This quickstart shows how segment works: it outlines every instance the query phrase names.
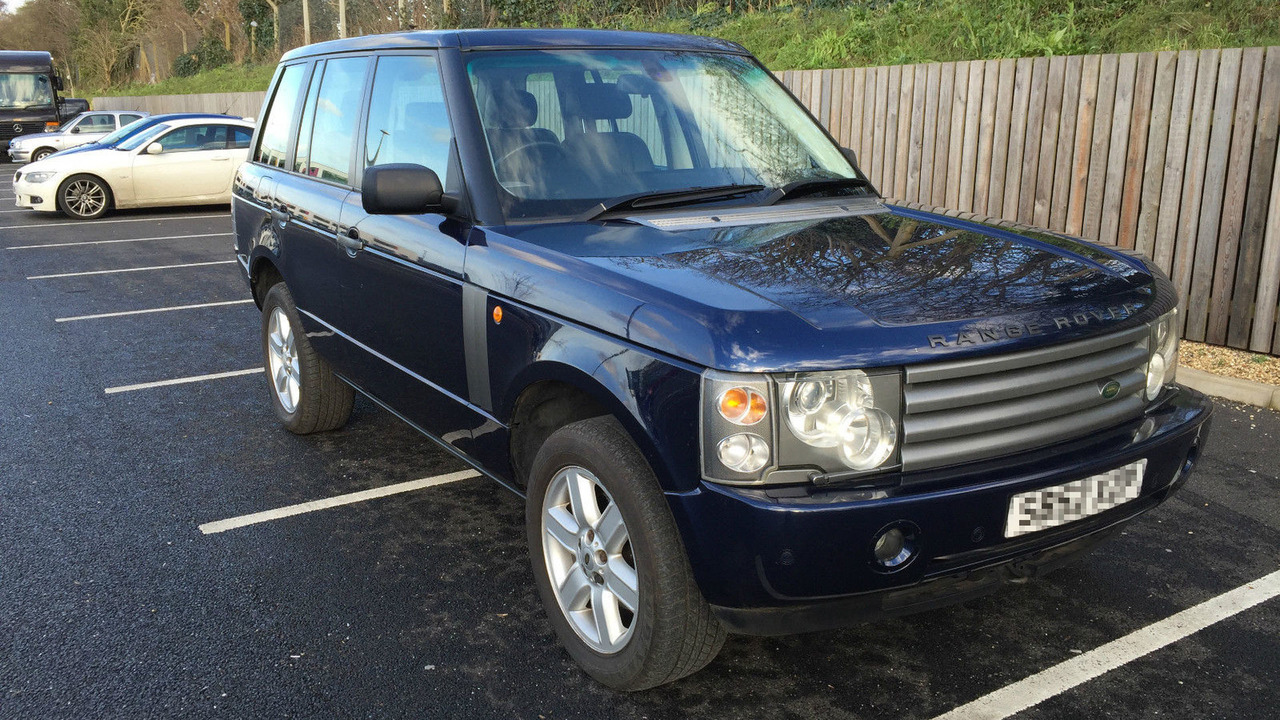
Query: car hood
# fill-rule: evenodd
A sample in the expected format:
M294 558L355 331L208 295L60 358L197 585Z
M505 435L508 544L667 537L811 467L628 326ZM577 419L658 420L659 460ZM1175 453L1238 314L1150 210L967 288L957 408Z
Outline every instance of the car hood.
M10 140L10 144L19 144L30 141L36 141L40 139L46 139L57 136L60 137L64 133L56 132L43 132L39 133L30 133L17 136Z
M508 227L501 240L520 244L525 257L558 257L567 274L540 288L535 272L525 284L544 308L571 317L609 309L589 324L692 362L725 370L764 371L887 366L1039 345L1106 332L1149 320L1175 304L1169 281L1137 258L1068 237L1021 228L1016 230L889 206L876 206L838 218L668 232L647 225L619 222Z
M67 171L89 169L99 171L117 165L127 154L108 147L96 147L83 150L74 154L74 159L70 151L61 151L50 155L41 160L26 165L21 170L24 174L36 171Z

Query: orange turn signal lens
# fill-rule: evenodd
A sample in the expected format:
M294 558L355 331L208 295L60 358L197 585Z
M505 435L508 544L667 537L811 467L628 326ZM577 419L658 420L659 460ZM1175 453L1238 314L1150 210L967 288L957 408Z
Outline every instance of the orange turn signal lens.
M501 306L495 306L492 312L493 321L497 324L500 324L503 318L503 310Z
M727 421L740 425L753 425L761 421L767 412L767 402L765 396L755 389L747 387L735 387L727 390L720 396L718 407L720 413Z

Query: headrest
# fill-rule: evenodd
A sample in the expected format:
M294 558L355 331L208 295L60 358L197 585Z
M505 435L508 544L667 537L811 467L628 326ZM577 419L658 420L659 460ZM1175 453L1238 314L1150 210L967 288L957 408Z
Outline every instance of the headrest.
M536 98L529 92L522 90L512 90L495 96L489 115L491 129L523 129L532 126L537 120L538 108Z
M630 97L611 84L585 84L582 89L577 99L577 114L584 119L593 120L614 120L628 118L632 113L632 103Z

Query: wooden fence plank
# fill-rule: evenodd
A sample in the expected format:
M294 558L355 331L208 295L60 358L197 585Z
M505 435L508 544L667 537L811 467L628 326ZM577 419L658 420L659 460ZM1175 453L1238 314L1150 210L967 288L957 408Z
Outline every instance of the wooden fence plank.
M945 207L958 209L961 183L964 133L969 82L969 62L954 63L954 77L950 126L949 150L946 165L946 195L944 199Z
M909 202L919 202L919 197L923 150L924 126L922 109L924 108L927 85L927 65L918 64L913 67L914 73L914 84L911 115L912 119L908 165L907 169L908 175L905 194L898 199Z
M1267 51L1259 100L1257 127L1253 148L1248 191L1246 195L1244 228L1242 232L1228 333L1228 344L1234 347L1245 347L1257 351L1264 351L1272 345L1272 330L1269 320L1264 320L1265 308L1275 308L1275 293L1264 288L1260 271L1265 235L1270 225L1280 222L1280 216L1272 212L1268 223L1268 210L1272 189L1269 185L1274 171L1280 164L1276 162L1278 126L1280 122L1280 47L1270 47Z
M1088 177L1085 196L1085 214L1081 233L1088 239L1097 240L1099 236L1111 133L1111 122L1114 106L1118 66L1118 55L1106 53L1101 60L1091 146Z
M1159 212L1157 220L1153 258L1158 267L1167 274L1171 274L1177 234L1179 212L1182 193L1192 106L1194 99L1196 69L1198 58L1198 51L1180 51L1178 58L1171 105L1168 138L1166 147Z
M831 93L830 105L831 109L831 123L829 131L841 146L848 146L843 136L844 103L842 75L844 71L840 69L832 70Z
M865 156L862 151L861 144L863 111L866 100L865 95L865 86L866 68L857 68L852 72L850 103L850 123L848 133L847 147L855 151L861 164Z
M859 157L872 157L873 151L875 100L877 78L883 68L868 68L865 79L864 102L861 128L862 132L859 144Z
M884 184L885 170L885 132L887 120L887 106L889 67L879 67L876 76L874 106L872 110L873 114L873 126L871 155L872 183L878 186Z
M957 209L967 212L972 210L973 206L978 147L978 140L981 118L981 107L983 91L983 61L974 61L968 62L966 100L960 169Z
M940 63L932 63L927 66L925 101L923 107L923 141L921 154L922 162L918 202L928 205L932 204L932 184L934 167L934 155L936 144L936 134L938 115L938 98L941 69Z
M1269 351L1273 354L1280 355L1280 328L1276 327L1280 320L1280 310L1277 306L1277 299L1280 294L1280 148L1278 148L1273 167L1268 215L1270 219L1265 232L1261 266L1256 325L1272 331L1272 345ZM1262 352L1268 352L1266 346L1259 343L1258 350ZM1259 340L1263 338L1262 333L1254 333Z
M1125 161L1125 174L1121 197L1121 208L1117 244L1121 248L1134 249L1136 245L1136 235L1141 202L1148 137L1151 117L1153 93L1157 66L1157 56L1153 53L1143 53L1138 56L1137 61L1130 130Z
M820 116L822 119L824 128L830 130L831 126L831 101L832 93L831 82L833 71L829 69L824 69L820 71L821 75L820 92Z
M840 138L844 147L853 148L855 145L852 140L851 128L853 127L853 117L857 111L853 89L854 69L848 68L843 71L841 79L842 88L841 129Z
M895 153L894 188L883 190L894 198L904 198L906 190L908 164L913 128L916 124L912 104L914 96L916 66L908 65L902 67L902 75L900 83L898 102L898 115L895 145Z
M899 65L891 67L889 72L887 92L885 101L886 111L885 133L883 159L883 175L881 183L877 184L877 188L889 188L893 186L896 172L897 144L899 121L898 116L899 112L900 86L903 67Z
M1251 163L1255 125L1265 52L1265 48L1248 48L1243 51L1239 85L1234 113L1229 164L1225 184L1221 226L1218 235L1214 271L1205 338L1207 342L1221 345L1226 342L1230 306L1237 262L1240 236L1244 220L1245 198L1248 186L1248 173Z
M1004 202L1006 166L1008 155L1010 128L1014 101L1014 92L1016 61L1011 59L999 60L999 79L990 175L990 186L986 214L992 217L999 217L1003 211Z
M1071 188L1065 228L1067 233L1078 235L1082 233L1085 222L1086 197L1092 153L1095 112L1098 99L1100 56L1083 57L1078 110L1076 120L1074 160L1071 164Z
M973 213L986 214L988 210L991 169L993 158L994 136L998 103L999 60L985 60L983 64L983 90L980 113L979 140L974 175L974 198L972 206Z
M1178 54L1174 50L1157 53L1156 77L1153 89L1151 114L1143 176L1143 183L1135 242L1135 250L1156 260L1156 241L1171 119L1176 74L1178 66Z
M1182 332L1185 326L1187 298L1190 286L1204 185L1218 66L1221 53L1215 49L1200 50L1197 68L1195 92L1188 141L1186 168L1183 178L1182 198L1178 221L1177 244L1175 248L1172 279L1180 297L1178 331Z
M1046 93L1050 60L1045 57L1037 57L1032 62L1031 77L1021 175L1016 219L1021 223L1028 224L1033 222L1037 181L1039 176L1041 141L1045 119Z
M1032 211L1031 222L1039 227L1048 228L1054 181L1060 170L1056 163L1057 146L1062 113L1063 88L1067 61L1064 56L1055 56L1049 60L1045 89L1045 101L1043 113L1040 147L1038 154L1039 159L1032 199Z
M1217 247L1214 241L1218 237L1225 191L1227 165L1231 149L1232 125L1243 52L1238 47L1221 50L1215 90L1198 224L1195 231L1196 243L1192 262L1185 323L1185 338L1203 342L1207 321L1209 296L1211 289Z
M1014 87L1014 95L1009 132L1003 193L1003 203L999 214L1002 218L1013 221L1017 220L1024 147L1027 129L1031 79L1033 64L1032 58L1021 58L1016 61Z
M939 91L936 123L935 150L933 159L932 188L930 203L936 207L946 207L946 187L950 173L949 168L951 121L953 113L953 101L956 63L942 63L939 72Z
M1122 195L1124 187L1129 136L1131 132L1131 120L1136 79L1137 54L1124 54L1119 57L1105 176L1100 219L1099 241L1108 245L1116 245L1118 237Z
M1048 227L1052 230L1066 233L1066 228L1074 177L1072 165L1075 155L1075 134L1078 123L1079 101L1083 62L1083 56L1067 57L1066 62L1055 166L1055 177L1050 205L1050 215Z

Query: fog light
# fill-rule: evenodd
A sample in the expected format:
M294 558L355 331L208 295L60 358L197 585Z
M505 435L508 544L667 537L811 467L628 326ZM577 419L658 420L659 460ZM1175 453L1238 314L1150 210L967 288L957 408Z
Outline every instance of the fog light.
M880 532L876 537L873 546L874 563L883 571L894 571L900 569L909 563L915 555L917 534L913 525L909 523L898 523Z

